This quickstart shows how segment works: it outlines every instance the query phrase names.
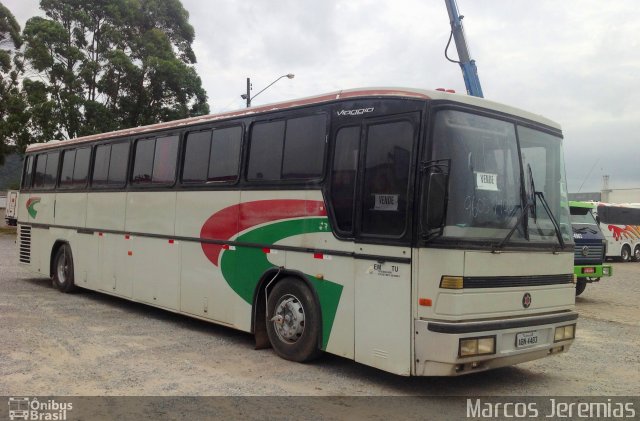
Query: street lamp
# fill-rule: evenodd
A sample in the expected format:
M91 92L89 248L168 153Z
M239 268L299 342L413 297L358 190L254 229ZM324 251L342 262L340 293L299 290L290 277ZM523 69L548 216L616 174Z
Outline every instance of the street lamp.
M263 89L256 94L251 97L250 92L252 87L251 83L250 78L247 78L247 85L246 90L247 88L246 94L241 94L241 98L246 100L246 106L247 108L251 106L251 101L261 93L283 78L294 79L295 75L290 73L289 74L283 75L278 78L268 85Z

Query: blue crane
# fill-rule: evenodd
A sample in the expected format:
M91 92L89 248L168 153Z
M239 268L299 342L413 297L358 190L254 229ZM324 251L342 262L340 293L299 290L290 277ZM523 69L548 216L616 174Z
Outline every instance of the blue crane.
M450 20L451 30L451 35L445 49L445 56L448 60L460 64L467 92L470 96L483 97L483 94L475 62L476 61L471 59L467 44L465 38L462 23L463 16L459 14L457 5L455 0L445 0ZM448 58L447 51L453 37L455 41L459 59L458 61Z

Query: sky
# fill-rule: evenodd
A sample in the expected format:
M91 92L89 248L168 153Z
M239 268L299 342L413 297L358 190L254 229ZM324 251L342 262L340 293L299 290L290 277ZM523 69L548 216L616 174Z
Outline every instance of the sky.
M640 188L640 12L636 0L603 1L599 0L457 0L472 58L476 61L485 98L518 107L555 120L562 125L569 192L593 192L602 189L602 175L609 175L610 188ZM282 75L294 73L295 79L283 78L255 98L253 106L358 87L387 86L433 89L443 87L466 93L460 66L445 60L444 53L450 30L445 0L182 0L197 35L193 47L198 61L196 68L207 92L212 113L242 108L246 105L240 95L246 91L246 78L251 77L254 95ZM38 0L0 0L16 17L22 28L28 18L41 13ZM453 42L448 55L458 58Z

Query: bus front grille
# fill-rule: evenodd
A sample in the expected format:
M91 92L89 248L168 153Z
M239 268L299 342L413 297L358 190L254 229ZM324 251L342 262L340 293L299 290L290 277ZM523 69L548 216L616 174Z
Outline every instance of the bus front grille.
M31 226L21 226L20 229L19 254L19 261L22 263L30 263L31 251Z
M557 275L542 275L520 276L497 276L493 277L489 276L463 277L463 288L492 288L515 287L529 287L568 284L573 283L573 274L559 274Z

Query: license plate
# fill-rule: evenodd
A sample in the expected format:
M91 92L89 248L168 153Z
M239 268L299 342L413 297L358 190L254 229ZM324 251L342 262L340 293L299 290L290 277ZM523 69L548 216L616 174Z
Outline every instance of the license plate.
M538 331L532 331L530 332L524 332L516 334L516 348L524 348L534 346L539 343Z
M595 268L591 267L587 267L583 268L583 273L595 273Z

